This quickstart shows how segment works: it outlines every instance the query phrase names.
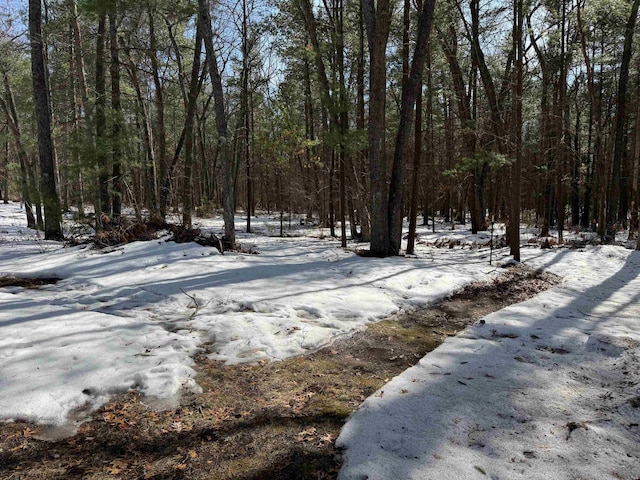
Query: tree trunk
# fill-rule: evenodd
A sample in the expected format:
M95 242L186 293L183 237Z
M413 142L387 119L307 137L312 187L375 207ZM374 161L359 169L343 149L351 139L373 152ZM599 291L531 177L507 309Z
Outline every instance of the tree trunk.
M77 17L78 15L77 11L76 0L69 0L69 6L71 18L71 26L73 33L73 48L75 59L75 75L77 78L80 89L81 96L80 97L82 109L84 113L84 119L86 135L89 145L95 148L95 134L93 116L93 106L89 98L84 59L82 51L82 40L81 33Z
M615 120L615 134L613 155L612 174L608 187L606 221L606 231L605 242L610 243L615 242L616 225L618 218L616 218L623 193L622 157L625 146L624 141L627 88L629 77L629 69L632 53L633 37L640 4L640 0L633 0L631 13L626 25L623 52L617 91L617 108Z
M415 123L414 144L413 167L411 186L411 193L409 219L409 228L406 252L408 254L413 254L415 249L417 221L420 178L420 165L422 158L422 81L420 81L416 103L416 114Z
M47 77L44 61L44 55L42 37L42 14L40 0L29 0L29 30L31 50L31 60L32 76L38 132L38 141L40 164L40 182L42 198L45 210L44 224L45 240L63 240L61 208L56 188L53 152L53 144L51 134L51 115Z
M112 209L113 221L119 224L122 211L122 197L123 193L122 164L121 128L122 120L120 83L120 65L118 45L116 18L115 4L109 12L109 29L111 62L110 66L111 84L112 129L111 133L112 153L112 176L113 186Z
M363 10L369 47L370 71L369 104L369 124L368 139L369 147L371 211L371 242L370 251L373 256L386 256L391 253L390 238L389 234L388 171L385 147L386 139L386 90L387 86L386 77L387 73L386 52L391 16L390 0L368 0L363 0Z
M242 80L242 103L243 119L244 123L243 128L245 174L246 188L246 213L247 217L246 224L246 232L251 233L252 196L251 159L251 139L252 135L251 128L251 118L249 96L249 77L250 73L249 68L249 42L247 0L242 0L242 59L243 63Z
M561 35L560 58L560 72L557 89L558 93L558 100L556 108L557 131L555 148L556 152L556 203L558 238L558 242L563 243L565 216L566 194L566 190L564 181L568 148L567 147L567 139L568 131L565 111L566 107L567 81L568 67L567 63L569 58L567 54L567 23L566 0L561 0Z
M408 154L411 129L414 118L414 110L428 46L435 5L435 0L426 0L422 6L418 22L418 32L416 45L413 55L410 72L405 90L403 89L401 102L400 121L396 138L390 187L389 192L389 199L388 216L390 241L389 239L390 253L396 255L400 253L402 234L402 222L403 218L402 203L405 163L405 158Z
M165 119L164 96L164 89L159 74L159 65L157 55L157 41L155 29L154 13L150 6L148 10L149 28L149 42L150 49L149 53L151 62L154 87L154 101L156 109L156 129L155 133L156 149L156 159L157 175L158 181L164 182L157 186L160 195L159 208L160 217L165 218L169 201L170 185L166 185L164 180L167 176L168 165L167 157L166 134Z
M125 46L125 52L129 60L126 65L128 74L135 91L141 119L142 140L146 159L144 171L146 182L146 201L152 216L159 216L159 211L157 190L156 167L151 126L151 121L149 117L138 78L136 73L136 69L131 56L131 52Z
M96 125L97 159L99 191L99 202L96 220L99 225L103 222L100 214L108 216L110 213L108 160L106 152L106 131L107 127L106 110L106 86L105 63L105 53L106 11L102 9L99 13L97 34L96 39L96 65L95 69L96 81L95 120Z
M198 20L196 28L196 37L193 61L189 86L188 99L184 130L185 132L185 161L183 191L183 223L184 227L191 227L192 221L193 189L191 183L193 166L195 161L194 154L194 121L197 104L197 98L200 90L199 77L201 63L200 59L202 44L202 29L201 24Z
M220 154L223 183L223 211L225 235L224 240L228 247L234 248L235 242L234 207L233 159L229 152L227 120L226 116L223 87L213 44L213 35L209 10L209 0L198 0L200 20L203 32L203 38L213 90L216 121L216 129L218 136L218 147Z
M28 228L37 229L36 220L33 213L31 192L28 168L29 162L27 153L22 142L22 136L18 119L15 109L12 93L7 75L3 72L6 100L0 95L0 106L3 109L8 127L11 131L14 138L16 152L18 156L20 172L20 183L22 198L25 206L25 210Z
M516 262L520 262L520 213L521 203L520 199L521 191L522 141L522 111L523 77L523 0L513 0L513 41L515 57L514 80L514 90L512 94L513 105L515 162L512 167L511 188L511 212L509 220L509 226L511 230L509 237L510 243L510 253Z
M593 159L591 163L592 167L592 176L597 174L598 182L599 182L597 195L598 207L598 232L602 239L605 235L605 215L604 215L606 191L606 174L605 161L603 153L603 139L601 119L601 96L596 89L595 74L590 56L588 54L586 46L586 37L582 23L582 19L580 2L578 2L577 13L576 17L577 21L577 28L580 39L581 47L587 78L587 83L591 104L591 115L590 122L595 128L595 137Z

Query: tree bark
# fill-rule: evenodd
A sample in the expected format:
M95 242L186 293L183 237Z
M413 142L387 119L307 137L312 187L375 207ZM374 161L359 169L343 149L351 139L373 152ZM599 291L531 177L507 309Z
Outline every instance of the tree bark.
M191 226L192 220L193 189L191 184L192 174L192 169L195 161L194 154L194 121L197 104L197 98L200 90L199 85L199 76L201 64L200 60L202 44L202 31L201 24L198 20L196 31L195 47L188 93L188 100L185 123L185 166L182 201L183 205L183 224L186 228Z
M42 13L40 0L29 0L29 29L31 52L31 64L35 106L35 113L37 120L38 142L40 165L40 182L42 198L45 211L44 224L45 240L63 240L62 225L62 218L59 200L56 189L55 173L53 151L53 143L51 135L51 115L47 77L44 60L44 54L42 38Z
M113 184L112 213L114 222L119 223L122 211L123 180L122 177L122 149L121 140L122 118L121 103L120 80L120 65L118 45L116 18L115 3L109 13L109 30L111 62L110 66L111 86L112 128L111 134L112 152L112 178Z
M363 11L369 47L370 73L369 100L369 121L368 142L371 207L371 240L370 253L375 256L386 256L391 253L390 236L389 237L388 168L385 148L386 138L386 77L387 73L386 62L386 49L388 40L391 16L391 9L389 0L363 0Z
M213 35L208 0L198 0L200 20L202 28L208 66L214 94L214 105L216 120L216 129L218 136L218 147L222 169L223 189L222 198L223 196L224 240L228 247L235 248L234 197L233 168L233 159L229 152L228 137L228 131L223 87L213 43Z
M164 88L159 75L159 65L157 55L157 41L155 29L154 12L150 6L148 10L149 28L149 45L150 49L149 53L151 62L154 87L154 101L156 109L156 125L155 140L157 145L156 154L156 163L158 176L158 180L162 181L166 178L168 169L165 120L164 95ZM169 200L170 186L163 183L157 187L160 195L159 212L161 217L165 219Z
M28 156L23 144L19 120L15 108L12 92L7 74L3 72L3 80L6 99L0 96L0 106L4 112L8 127L11 131L14 138L16 152L18 156L20 171L20 182L22 198L25 206L25 210L28 228L37 229L36 220L33 213L31 189L28 168L29 163Z
M611 179L608 187L606 221L606 231L605 242L610 243L615 242L616 226L618 209L623 192L622 185L623 180L622 169L622 158L624 147L624 139L627 89L629 78L629 69L632 53L633 37L640 4L640 0L633 0L631 13L626 25L623 52L617 91L617 108L615 120L615 132L612 171Z
M97 223L102 224L101 214L106 216L110 215L109 189L109 181L108 162L106 148L106 132L107 128L106 111L106 89L105 56L106 10L101 9L98 18L98 26L96 40L96 56L95 79L96 83L95 118L97 151L96 151L98 174L99 203L97 213Z
M69 5L71 20L71 26L73 33L73 48L75 59L75 75L77 78L80 89L81 96L80 96L82 108L84 113L84 119L86 135L88 143L93 147L95 146L95 135L93 113L93 106L89 98L84 59L82 51L82 38L78 20L76 0L69 0Z
M509 225L511 232L509 236L510 244L510 253L515 261L520 262L520 214L521 202L520 198L521 192L522 144L522 106L523 84L523 0L513 0L513 47L515 55L514 82L514 90L512 94L513 106L515 162L512 167L511 178L511 212L509 220Z
M435 6L435 0L425 0L421 10L418 22L418 35L406 87L402 93L400 121L396 138L389 195L388 219L390 240L389 239L390 253L397 256L400 252L402 236L402 225L403 215L402 208L405 159L408 155L411 132L414 116L414 109L420 84L420 80L428 47Z

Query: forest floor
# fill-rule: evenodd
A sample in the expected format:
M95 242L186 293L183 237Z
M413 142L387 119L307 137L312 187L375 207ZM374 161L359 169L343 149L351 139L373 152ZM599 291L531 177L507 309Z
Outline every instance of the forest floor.
M206 352L196 356L197 383L202 387L202 393L184 393L178 408L158 409L149 399L135 392L117 396L88 417L74 435L64 437L64 431L22 422L0 423L0 479L111 479L115 478L138 479L330 479L336 477L341 465L341 456L334 444L346 419L365 399L451 336L490 313L531 297L557 283L558 277L520 266L507 269L494 280L473 283L448 298L428 307L405 311L337 340L330 346L311 353L275 362L262 361L254 365L227 365L207 358Z

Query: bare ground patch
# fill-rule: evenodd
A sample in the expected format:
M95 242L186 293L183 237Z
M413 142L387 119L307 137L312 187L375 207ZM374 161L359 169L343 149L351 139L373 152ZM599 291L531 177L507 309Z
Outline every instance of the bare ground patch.
M20 287L25 288L32 289L40 287L44 285L48 285L57 283L61 279L57 278L19 278L11 276L0 276L0 288L11 287Z
M119 397L94 414L91 421L84 423L74 436L54 442L39 440L40 427L20 422L0 425L0 478L7 479L179 479L335 479L340 466L340 455L333 445L347 416L370 395L390 379L414 364L446 338L491 312L530 297L557 283L557 278L518 267L509 269L495 281L475 284L434 306L394 316L312 354L281 361L248 366L225 366L201 356L197 358L202 394L184 398L179 409L156 411L145 404L145 399L134 392Z

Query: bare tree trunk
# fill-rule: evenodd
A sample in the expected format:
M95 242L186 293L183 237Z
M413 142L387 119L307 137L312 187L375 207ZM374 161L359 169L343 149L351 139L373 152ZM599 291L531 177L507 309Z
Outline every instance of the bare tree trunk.
M556 202L558 237L558 242L563 243L565 217L566 195L566 190L564 181L566 165L567 149L567 128L565 111L566 105L568 58L566 50L567 46L567 24L566 0L561 0L561 36L560 59L560 73L558 81L558 101L556 109L557 131L555 148L557 161L556 170Z
M626 24L624 46L617 91L617 105L613 156L612 173L608 189L608 199L606 224L607 222L605 242L611 243L615 241L616 225L617 215L623 192L624 179L622 173L622 159L624 144L625 121L627 89L629 77L629 69L632 53L633 37L640 4L640 0L634 0L630 16Z
M122 197L123 193L122 164L121 128L122 118L120 84L120 65L118 45L116 18L116 2L109 13L109 27L111 63L110 65L111 87L111 104L113 113L111 138L112 148L112 176L113 186L112 209L113 218L114 222L119 223L122 211Z
M146 181L146 200L152 216L159 216L156 173L156 165L152 137L151 122L146 107L139 81L136 73L136 69L132 59L130 51L125 47L125 53L130 60L125 65L131 82L135 91L141 119L142 140L145 151L146 163L144 170Z
M605 235L605 217L604 213L605 209L606 189L606 174L605 161L603 153L603 139L601 119L601 98L596 89L595 75L591 59L587 52L585 32L582 24L581 5L578 1L577 13L576 17L577 21L577 28L580 39L583 58L587 75L587 83L591 104L591 117L590 122L595 128L595 141L592 165L593 174L597 173L599 185L597 194L599 207L598 218L598 232L602 239Z
M402 200L405 164L404 159L409 149L409 143L411 136L411 128L413 124L414 109L420 85L420 80L431 33L431 25L433 21L433 12L436 4L435 0L426 0L422 6L418 20L418 35L411 65L411 71L407 80L407 88L403 90L400 111L400 119L393 158L393 166L391 174L391 183L389 187L389 239L390 253L397 256L400 252L400 246L402 239Z
M231 248L235 247L234 205L233 159L229 152L227 120L225 109L224 94L221 77L219 73L217 61L213 43L213 35L209 10L209 0L198 0L200 20L202 27L208 66L213 88L216 123L216 128L218 136L218 148L220 152L223 182L223 213L225 229L224 242Z
M581 126L580 119L580 109L576 104L576 119L572 160L573 167L572 170L571 195L572 226L578 226L580 223L580 198L579 191L580 169L581 158L580 139L580 130Z
M199 85L199 76L201 63L200 59L202 44L202 29L200 21L197 22L196 35L194 55L189 86L187 109L185 123L185 167L183 189L183 225L190 228L192 221L191 215L193 200L193 189L191 184L192 170L195 161L194 154L194 121L197 105L197 98L200 90Z
M154 86L154 99L156 110L156 125L155 140L157 145L156 156L157 175L158 181L162 182L167 176L167 156L164 99L164 88L160 79L159 72L159 65L157 57L157 42L155 28L154 13L150 6L148 10L149 28L150 56ZM163 183L157 186L160 195L159 212L162 218L166 217L170 191L170 186Z
M29 0L29 30L31 49L31 57L32 77L35 101L35 111L38 129L38 142L40 162L40 184L45 213L44 224L45 240L63 240L62 225L62 218L59 200L56 189L53 149L53 144L51 134L51 115L47 77L45 68L42 35L42 14L40 0Z
M414 145L413 168L412 176L409 221L409 228L406 252L408 254L413 254L415 247L417 222L420 172L420 165L422 158L422 96L422 86L420 81L416 103L416 115L415 122Z
M635 235L639 240L637 244L637 249L640 249L640 214L639 216L640 202L639 177L640 177L640 102L636 95L636 101L635 110L636 108L635 122L633 130L633 147L631 152L633 161L632 186L632 192L631 196L632 200L632 220L630 223L629 236L629 240L633 239ZM640 82L637 87L640 91Z
M387 73L386 62L386 49L388 40L391 16L391 8L389 0L363 0L363 10L369 47L370 71L369 104L369 148L371 211L371 244L370 251L372 255L381 256L388 256L391 252L389 229L389 208L388 197L389 189L387 183L389 177L385 147L386 139L386 77Z
M364 96L365 86L365 33L363 13L363 2L358 2L359 7L358 24L358 52L356 72L357 93L356 118L356 127L358 131L364 131L366 127L365 124L365 100ZM359 194L363 200L361 203L362 211L359 213L361 221L361 237L363 241L370 241L371 233L370 202L366 199L370 198L367 173L368 153L368 149L363 149L358 156L358 164L357 169L359 181L358 184L361 186Z
M513 105L515 162L512 167L511 188L511 212L509 220L509 225L511 229L510 240L510 253L516 262L520 262L520 213L521 203L520 199L521 191L522 145L522 105L523 83L523 9L522 0L513 0L513 41L515 56L514 81L514 90L512 94Z
M93 106L89 98L84 59L82 51L82 40L81 33L77 17L78 15L77 11L76 0L69 0L69 5L71 21L71 25L73 33L73 48L75 59L75 75L77 78L80 89L81 97L80 97L82 109L84 113L84 120L87 140L91 146L95 146L95 133L93 119Z
M252 196L251 147L252 132L251 127L251 121L249 83L250 70L249 69L249 44L248 19L247 0L242 0L242 59L243 63L242 80L242 94L243 128L244 152L246 195L246 213L247 217L246 224L246 232L251 233Z
M30 185L28 168L29 162L27 153L23 145L19 121L16 112L12 93L7 75L3 72L6 100L0 95L0 104L5 114L6 122L14 137L15 147L18 156L20 171L20 182L22 198L25 206L25 210L28 228L36 229L37 225L33 212L32 203L32 198Z
M103 223L99 214L110 215L109 189L109 180L108 163L106 151L106 130L107 126L106 113L106 86L105 63L105 55L106 11L100 10L98 20L98 27L96 39L96 99L95 104L96 110L95 114L97 151L98 178L99 186L99 204L97 212L97 223Z

